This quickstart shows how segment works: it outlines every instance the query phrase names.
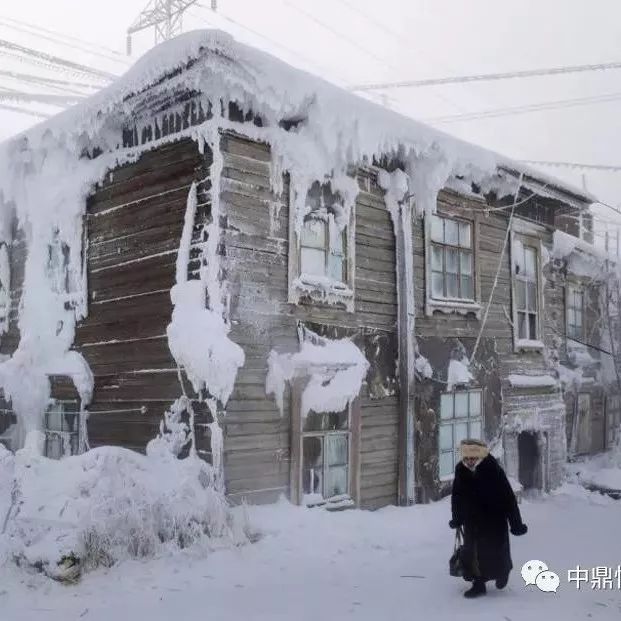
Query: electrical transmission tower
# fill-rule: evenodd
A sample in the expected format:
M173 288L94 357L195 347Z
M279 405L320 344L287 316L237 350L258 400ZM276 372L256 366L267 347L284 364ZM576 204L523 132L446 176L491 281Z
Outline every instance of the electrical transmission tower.
M131 56L131 34L153 27L155 32L155 44L172 38L182 33L182 22L184 12L191 6L197 3L199 0L150 0L150 2L137 18L127 31L127 54ZM211 0L211 6L212 10L216 10L217 0Z

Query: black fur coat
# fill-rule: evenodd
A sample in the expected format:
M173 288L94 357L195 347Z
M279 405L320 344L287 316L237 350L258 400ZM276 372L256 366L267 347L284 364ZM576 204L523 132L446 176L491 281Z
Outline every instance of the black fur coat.
M468 570L466 579L480 578L484 580L492 580L507 575L513 567L510 550L508 524L512 531L519 531L524 528L516 497L502 468L493 456L488 455L478 465L474 471L469 470L461 461L456 467L451 496L452 524L462 526L464 531L464 564Z

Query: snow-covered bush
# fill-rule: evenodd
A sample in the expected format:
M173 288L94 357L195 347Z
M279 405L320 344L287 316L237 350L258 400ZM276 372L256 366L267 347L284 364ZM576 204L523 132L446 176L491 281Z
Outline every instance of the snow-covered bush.
M177 460L169 451L152 451L145 456L123 448L101 447L80 455L55 461L20 450L15 456L5 451L0 453L0 506L4 528L0 538L0 547L6 557L24 565L36 567L52 577L62 579L102 564L109 565L123 559L151 556L172 548L182 548L201 542L211 547L217 543L229 545L246 542L244 525L234 518L223 494L214 489L214 468L195 456Z

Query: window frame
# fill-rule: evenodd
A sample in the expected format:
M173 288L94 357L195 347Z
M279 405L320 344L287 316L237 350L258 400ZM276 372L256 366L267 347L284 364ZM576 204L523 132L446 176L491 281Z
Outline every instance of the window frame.
M346 407L347 417L347 423L345 429L329 430L322 430L304 431L304 424L309 416L318 415L319 417L322 413L309 412L302 422L301 438L302 436L302 458L300 463L302 478L301 488L302 504L308 506L312 506L329 503L335 498L340 499L344 497L351 498L351 441L352 437L351 426L352 417L351 406ZM322 446L321 483L321 487L324 487L327 477L327 473L329 469L328 458L328 452L326 447L329 437L342 437L346 438L347 444L347 484L345 492L338 496L331 496L326 498L324 493L321 494L323 500L315 502L306 501L307 496L304 491L304 476L305 472L304 455L304 441L308 438L320 438ZM308 495L313 495L313 490Z
M431 291L433 300L464 302L469 303L475 301L474 278L474 233L472 223L458 218L451 218L433 213L431 229L432 233L429 243L432 267L432 284ZM470 257L470 273L464 275L470 278L472 293L471 297L464 296L462 289L464 274L462 270L462 253ZM457 230L457 244L452 244L446 240L446 230L448 222L455 223ZM433 276L438 273L442 275L443 295L436 296L433 290ZM454 296L448 295L448 278L450 274L457 276L456 285L458 294ZM442 241L433 240L434 222L437 220L441 221L443 230ZM457 272L449 272L447 266L447 256L451 251L456 253L456 266ZM442 259L442 266L441 270L434 269L434 249L439 249ZM469 242L467 246L462 244L461 236L462 226L467 226L469 231Z
M585 288L578 284L569 282L566 286L565 291L565 331L566 339L576 341L580 343L584 341L585 333L585 321L586 293ZM578 336L571 332L570 331L570 326L577 326L577 324L572 324L570 321L570 311L577 309L571 303L577 293L581 296L581 306L580 310L581 316L580 332Z
M460 461L457 457L459 449L459 443L456 443L455 432L455 426L458 424L467 424L467 429L466 438L471 438L471 421L480 424L480 439L484 439L485 433L485 388L472 388L465 390L454 390L440 393L440 404L438 409L437 426L438 430L437 435L438 477L441 483L453 480L455 468ZM455 401L457 395L467 395L468 411L466 416L455 417ZM442 449L440 437L442 427L451 427L452 449ZM441 454L451 454L453 459L453 465L450 474L442 474L441 469ZM442 418L442 396L452 396L452 416L447 418ZM470 394L479 393L479 412L477 416L471 416L471 405Z
M312 213L306 216L304 225L308 219L323 223L325 244L321 248L304 243L304 235L301 231L298 248L299 278L308 273L310 276L325 277L330 278L330 256L340 256L342 261L342 268L345 278L338 281L349 288L348 260L348 236L346 230L339 231L334 215L331 212L326 215L319 215L314 218ZM319 275L311 274L303 270L302 259L303 249L322 250L324 257L324 271L323 275ZM342 248L340 252L336 252L332 244L333 235L339 235L341 239Z
M424 230L425 274L425 316L432 316L437 311L450 314L454 313L466 315L474 313L477 319L481 318L482 307L480 302L481 298L480 291L478 238L479 240L479 223L476 215L471 218L445 210L439 210L430 218L425 217L423 223ZM443 248L443 282L446 283L445 257L447 248L455 249L458 256L458 286L461 291L461 251L469 251L471 255L471 270L473 298L434 297L432 283L433 273L437 271L433 269L433 245ZM456 222L459 230L459 224L466 224L470 226L471 247L467 248L460 245L454 245L433 241L432 237L433 217Z
M305 418L301 417L302 394L309 379L309 375L303 375L294 379L291 392L291 449L290 472L290 499L292 503L303 506L323 506L330 509L331 499L325 499L321 502L306 504L304 500L304 459L303 442L305 437L312 437L332 435L348 435L348 493L343 496L333 497L333 504L359 506L360 500L360 468L361 410L359 397L353 400L348 407L348 430L329 431L304 431ZM324 450L323 460L325 464L326 451Z
M512 325L513 338L515 351L527 350L538 351L543 351L545 347L544 340L544 323L543 319L545 312L542 270L543 242L539 237L529 235L512 230L510 236L510 258ZM523 310L517 308L517 293L516 288L517 282L533 282L517 276L516 271L517 263L514 249L517 241L521 242L522 246L534 249L536 264L535 268L537 305L535 313L529 313L527 308ZM535 324L535 339L520 339L518 316L520 312L536 315Z
M302 278L301 266L302 232L295 229L297 221L294 213L296 198L294 184L290 182L288 199L289 209L288 295L288 303L299 305L301 299L310 299L314 302L323 303L332 303L344 305L347 312L354 313L355 289L355 217L356 205L352 205L349 216L349 220L344 229L343 242L344 242L343 257L345 264L345 281L339 283L335 282L328 288L322 287L318 282L322 277L306 279ZM330 213L325 214L328 224L326 232L326 275L328 272L328 265L330 253ZM313 216L310 211L305 217ZM308 196L304 200L308 204Z

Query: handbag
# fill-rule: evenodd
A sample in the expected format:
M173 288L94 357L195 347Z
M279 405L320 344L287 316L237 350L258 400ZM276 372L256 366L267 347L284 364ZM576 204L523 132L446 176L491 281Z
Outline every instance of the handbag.
M458 527L456 531L454 550L449 562L449 572L452 577L463 577L464 574L463 557L462 553L463 549L463 536L461 527Z

